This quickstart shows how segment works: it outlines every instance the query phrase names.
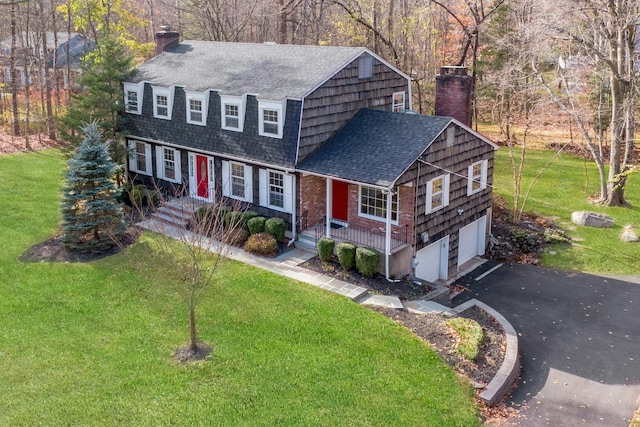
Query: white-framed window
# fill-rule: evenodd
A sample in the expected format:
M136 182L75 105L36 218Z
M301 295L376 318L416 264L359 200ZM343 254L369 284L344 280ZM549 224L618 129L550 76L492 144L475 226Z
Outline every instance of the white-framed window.
M359 216L382 221L386 221L387 215L387 192L377 188L365 186L360 186L359 191ZM397 188L393 191L391 219L394 224L397 224L398 220L398 193Z
M426 200L426 213L434 212L448 205L449 203L449 193L450 175L446 174L434 178L427 183Z
M258 102L259 128L259 135L277 138L282 138L283 133L284 115L284 108L282 102L266 101L259 101Z
M245 101L244 97L228 96L221 96L221 123L223 129L242 132L243 130L245 107Z
M158 146L156 148L156 157L157 177L173 183L181 183L182 179L181 172L181 160L180 151L170 147Z
M392 98L392 111L395 112L404 112L405 110L405 92L403 91L401 92L397 92L393 93Z
M150 144L139 141L131 140L128 141L129 153L129 171L151 176L152 174L152 153Z
M173 95L174 91L173 88L164 88L152 86L153 94L153 105L154 117L157 118L169 120L171 119L173 102Z
M222 178L223 196L251 203L253 202L253 170L251 166L241 163L233 161L222 161Z
M185 91L186 105L186 112L187 116L186 119L187 123L204 126L206 126L208 105L208 91L204 93L198 92Z
M360 56L358 60L358 79L367 79L373 77L374 71L374 59L370 54L365 54Z
M291 213L293 205L293 175L280 171L268 169L259 169L260 198L260 205L266 207L279 211Z
M133 83L124 83L124 94L125 110L127 113L138 114L142 114L142 91L143 87L141 84Z
M482 160L472 164L468 168L468 173L467 194L470 195L474 194L486 188L487 186L487 178L488 160Z

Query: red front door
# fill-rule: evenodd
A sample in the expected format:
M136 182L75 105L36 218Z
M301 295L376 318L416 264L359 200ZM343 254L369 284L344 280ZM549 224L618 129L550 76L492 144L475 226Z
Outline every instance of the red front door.
M346 222L348 219L348 183L340 181L332 180L332 218Z
M209 190L208 185L209 181L208 170L208 160L206 156L196 155L196 169L197 191L197 195L200 197L207 198L209 195Z

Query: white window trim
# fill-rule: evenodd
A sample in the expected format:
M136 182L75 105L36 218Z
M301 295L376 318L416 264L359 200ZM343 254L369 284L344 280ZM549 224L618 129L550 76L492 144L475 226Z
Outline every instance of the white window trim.
M124 91L124 99L125 111L126 113L135 114L139 115L142 114L143 92L143 84L133 83L124 83L123 87ZM138 101L136 110L132 110L128 109L128 92L136 92Z
M128 140L129 154L129 171L149 176L153 175L152 174L152 150L150 144L135 140ZM137 167L137 154L136 147L137 143L143 143L145 147L145 162L146 170L139 170Z
M209 91L202 92L186 91L185 89L186 109L186 119L187 123L202 126L206 126L207 122L207 118L209 99ZM195 121L191 119L191 115L190 102L192 100L200 101L202 106L201 115L202 113L202 121Z
M274 138L282 138L283 134L285 107L284 105L286 101L281 102L275 101L262 100L258 100L258 108L259 130L259 135ZM264 110L272 110L277 111L278 115L278 123L277 121L278 130L277 134L265 133L263 132L264 120L264 116L263 114Z
M253 203L253 168L249 165L243 163L232 161L222 161L222 180L223 196L246 202ZM243 198L232 195L231 166L233 164L243 166L244 170L245 189Z
M245 112L246 96L234 96L220 95L221 103L221 125L222 129L239 132L243 131ZM225 125L226 119L226 111L225 105L233 105L238 107L238 128L230 127Z
M475 194L487 188L487 183L488 160L485 159L474 163L468 167L467 177L468 175L467 192L468 196ZM473 188L474 176L472 175L474 166L480 164L481 166L481 173L479 183L480 183L480 187L474 190Z
M153 116L158 119L171 120L172 114L172 110L174 94L174 87L168 88L162 87L152 86L153 96ZM167 96L167 116L157 115L157 96Z
M406 108L405 109L406 93L403 91L399 92L397 92L393 93L392 98L392 111L395 112L404 112ZM396 98L397 94L402 96L402 101L397 103Z
M373 215L362 213L361 209L362 193L362 189L365 187L370 188L374 188L376 187L364 186L360 185L358 192L358 216L361 217L381 222L386 222L386 218L380 217ZM397 188L394 194L398 200L396 204L398 211L400 206L399 202L399 192ZM396 220L391 219L391 224L398 225L399 212L396 211ZM385 190L380 190L387 196L388 196L388 192ZM386 208L387 201L385 198L385 210Z
M180 151L175 149L171 147L161 146L156 146L156 158L157 178L165 180L174 183L179 184L182 182L181 165L181 155ZM164 163L165 160L164 155L164 149L172 150L174 152L175 168L175 178L169 178L165 176L165 172Z
M449 200L450 174L443 174L445 175L440 175L427 182L426 197L426 201L425 206L427 214L437 211L449 205ZM433 193L432 192L433 182L439 178L443 178L442 201L441 205L432 208Z
M283 171L271 169L259 169L259 198L260 196L259 204L264 207L286 213L293 213L293 175ZM270 205L269 188L269 172L278 173L283 175L283 185L284 189L283 198L283 207Z

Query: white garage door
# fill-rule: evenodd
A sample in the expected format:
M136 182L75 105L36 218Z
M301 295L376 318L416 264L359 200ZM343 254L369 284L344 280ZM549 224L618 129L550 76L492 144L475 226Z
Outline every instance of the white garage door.
M464 263L468 261L477 255L483 255L485 248L485 240L486 216L485 216L460 229L459 234L458 259L458 268Z
M449 236L448 236L416 252L416 260L415 275L417 278L431 282L441 279L446 280L448 271L447 265L448 261L449 243Z

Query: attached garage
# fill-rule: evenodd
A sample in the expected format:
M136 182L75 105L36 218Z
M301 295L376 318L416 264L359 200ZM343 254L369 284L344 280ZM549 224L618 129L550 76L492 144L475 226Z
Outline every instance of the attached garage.
M486 233L486 216L485 216L461 228L459 232L458 249L458 260L457 265L459 270L461 265L478 255L484 255L485 251Z
M447 280L448 266L449 236L446 237L416 252L416 258L415 275L418 279L433 282L439 279Z

